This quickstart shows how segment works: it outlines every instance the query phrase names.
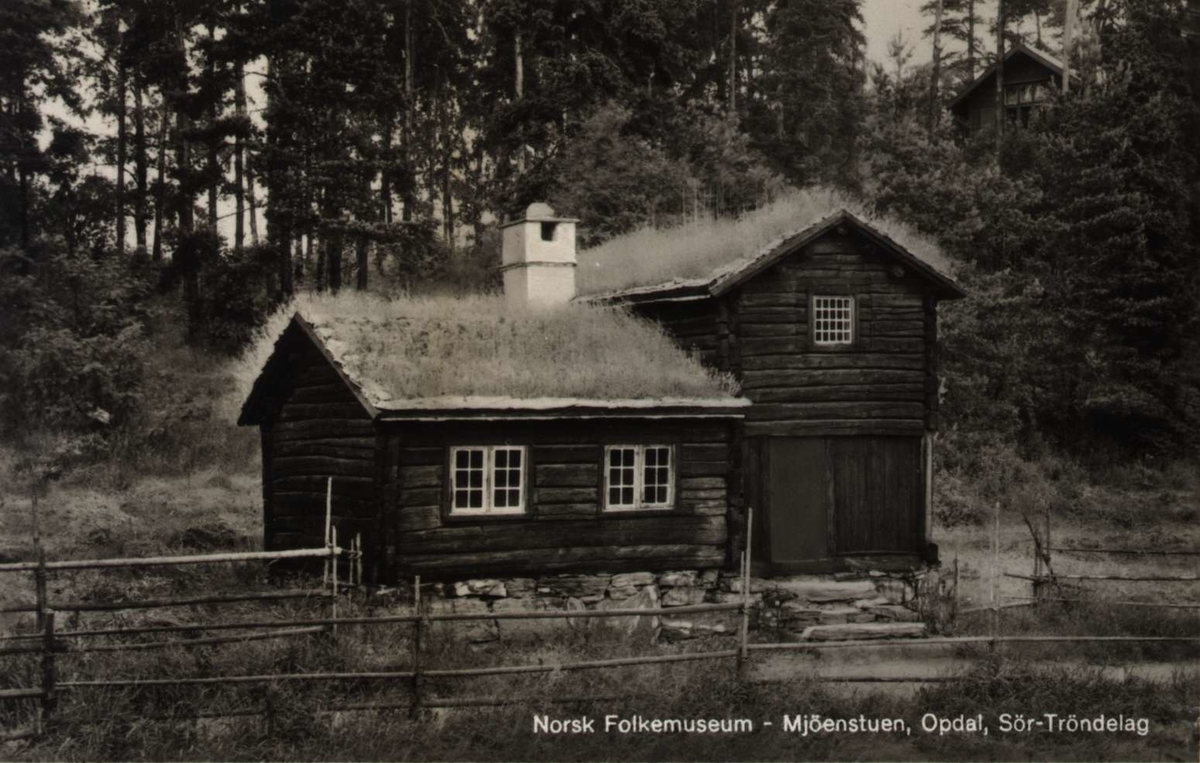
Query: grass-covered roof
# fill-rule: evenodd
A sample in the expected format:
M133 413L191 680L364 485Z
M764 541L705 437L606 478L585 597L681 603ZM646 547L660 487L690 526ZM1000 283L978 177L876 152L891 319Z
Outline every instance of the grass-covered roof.
M337 365L370 404L381 410L468 408L550 408L587 406L720 405L739 404L735 380L706 368L679 348L659 326L619 309L576 305L540 310L514 308L500 295L401 297L389 299L345 292L338 296L302 296L275 314L240 364L239 376L244 400L274 349L275 343L297 314L306 322Z
M909 227L891 218L874 214L852 197L829 189L810 188L793 192L761 208L737 218L702 219L672 228L647 227L612 239L578 254L577 291L581 296L602 295L640 287L679 285L705 282L765 255L783 242L843 210L849 212L898 244L922 262L943 275L949 275L950 263L935 244Z

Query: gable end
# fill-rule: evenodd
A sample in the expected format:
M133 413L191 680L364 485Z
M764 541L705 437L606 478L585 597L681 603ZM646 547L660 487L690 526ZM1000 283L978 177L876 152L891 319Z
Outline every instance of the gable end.
M346 397L356 402L368 418L375 418L378 412L366 399L359 388L345 374L308 323L297 313L277 340L271 354L255 382L249 395L243 405L237 422L239 426L261 425L274 420L281 406L291 395L302 366L310 366L315 362L323 367L331 382L345 386Z

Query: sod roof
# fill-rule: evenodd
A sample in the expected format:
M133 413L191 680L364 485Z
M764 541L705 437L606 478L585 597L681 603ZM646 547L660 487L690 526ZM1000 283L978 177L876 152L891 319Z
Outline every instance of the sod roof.
M824 225L848 218L870 229L883 243L952 291L958 290L949 279L952 265L935 243L893 218L874 214L856 200L831 189L812 188L796 191L739 218L706 219L667 229L648 227L612 239L578 254L577 290L583 301L677 288L710 286L736 276L786 249L807 232L819 231Z
M737 383L729 376L703 367L697 359L683 352L659 326L620 309L576 305L540 310L514 308L498 295L381 298L345 292L340 296L303 296L275 315L240 365L238 376L246 401L285 329L297 326L318 340L324 351L369 406L381 411L472 409L549 410L571 408L737 407L749 403L737 397Z

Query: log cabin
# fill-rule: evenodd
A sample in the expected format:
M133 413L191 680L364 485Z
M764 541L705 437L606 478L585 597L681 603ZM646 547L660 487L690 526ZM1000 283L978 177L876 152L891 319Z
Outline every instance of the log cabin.
M1002 65L1005 112L1009 124L1027 126L1032 115L1062 89L1063 63L1052 54L1036 48L1018 44L1006 51ZM997 65L993 63L977 77L960 90L947 106L963 128L972 133L987 129L995 124L996 107ZM1073 74L1072 83L1079 78Z
M863 218L841 209L814 220L800 211L777 239L748 253L742 245L698 265L704 276L653 283L636 264L589 249L580 268L573 221L538 203L503 229L503 296L373 299L350 295L303 304L280 331L245 401L238 423L261 429L265 548L272 549L321 545L328 479L340 538L361 533L371 583L393 583L420 573L427 580L734 568L746 531L746 506L754 506L756 573L767 574L877 569L913 570L937 559L929 530L932 436L937 426L936 303L964 295L947 276ZM618 244L607 248L644 263L647 252ZM612 290L612 275L635 281Z
M639 276L613 290L611 278L583 286L589 293L578 298L593 304L621 304L656 322L711 368L733 375L750 404L736 433L734 474L730 481L740 487L730 506L731 544L741 544L746 506L754 506L754 571L764 575L914 569L937 560L931 534L932 450L939 409L937 304L966 295L949 277L929 263L939 260L936 248L901 226L890 226L914 246L906 247L878 227L842 208L814 220L829 204L798 203L794 219L779 226L780 235L753 250L727 246L721 231L700 230L693 240L671 243L683 256L703 262L699 276L644 284ZM584 273L623 271L621 264L637 253L617 240L584 254Z

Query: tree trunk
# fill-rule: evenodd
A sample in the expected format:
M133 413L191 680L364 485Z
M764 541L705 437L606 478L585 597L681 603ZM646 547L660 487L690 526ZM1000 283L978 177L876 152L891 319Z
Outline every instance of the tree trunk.
M117 62L117 145L116 168L116 244L118 252L124 254L126 231L125 200L125 181L128 137L127 132L127 72L122 53L119 50Z
M188 91L187 73L184 67L176 84L179 95L176 105L176 128L175 143L177 174L179 179L178 200L178 210L179 242L175 253L180 260L177 264L182 272L185 305L187 316L187 335L190 342L197 341L201 326L198 243L193 235L194 225L190 151L188 133L192 124L183 103ZM176 43L181 61L187 61L186 45L182 18L176 17Z
M355 243L356 251L356 290L360 291L364 291L368 288L369 268L369 242L367 234L361 232L357 234Z
M736 62L737 53L736 40L738 31L737 0L730 0L730 57L729 80L729 108L731 113L736 113L737 109L736 87L737 67Z
M998 0L997 15L997 55L996 78L996 145L997 155L999 155L1006 121L1005 108L1004 81L1003 75L1004 71L1005 41L1004 37L1005 23L1005 5L1004 0Z
M208 132L207 146L208 202L208 226L213 236L217 236L219 186L222 178L218 166L218 139L215 133L219 96L216 92L216 80L215 61L211 51L215 44L215 23L210 21L208 25L210 52L207 57L206 71L209 93L209 102L207 110Z
M967 0L968 26L967 55L968 81L973 81L975 77L976 56L975 13L975 0Z
M154 229L155 235L152 253L152 260L159 263L163 257L163 231L165 207L166 183L166 163L169 119L169 111L168 100L165 93L160 93L161 102L159 116L156 164L156 172L157 176L154 193Z
M514 45L515 85L514 89L516 101L520 102L523 98L524 90L524 81L522 41L521 33L517 31L514 37ZM517 163L518 173L523 175L525 171L525 147L523 139L523 131L518 124L518 146Z
M244 205L245 201L244 142L241 132L242 124L239 124L239 129L234 138L234 166L235 182L234 186L235 208L234 251L240 254L244 248L245 230L245 216ZM244 123L246 116L246 101L243 66L239 62L237 69L235 88L235 110L240 122Z
M255 185L255 176L253 170L252 164L246 163L245 169L246 191L246 200L248 208L250 232L252 245L258 246L260 242L257 209Z
M929 129L932 133L938 124L939 102L938 104L942 55L941 46L941 36L943 13L943 0L936 0L935 7L935 16L933 40L933 52L929 104Z
M293 259L293 277L292 282L294 291L296 283L303 283L305 275L304 240L303 234L297 234L295 237L295 245Z
M1072 66L1072 57L1076 16L1078 12L1078 0L1067 0L1065 13L1062 56L1063 60L1062 87L1062 94L1069 95Z
M139 255L144 256L147 249L147 226L146 203L148 184L148 163L145 128L144 100L145 94L145 85L143 77L140 72L135 74L134 111L135 133L134 137L136 194L134 200L134 219L136 247Z
M412 24L412 5L415 0L407 0L405 7L405 75L404 131L402 151L405 174L405 190L402 201L402 219L407 222L413 220L413 208L415 201L411 190L413 186L412 149L413 114L415 93L415 48Z
M444 85L441 95L442 171L442 211L444 235L449 250L453 252L455 248L455 230L452 191L452 173L453 151L450 112L451 106L449 100L449 87Z

